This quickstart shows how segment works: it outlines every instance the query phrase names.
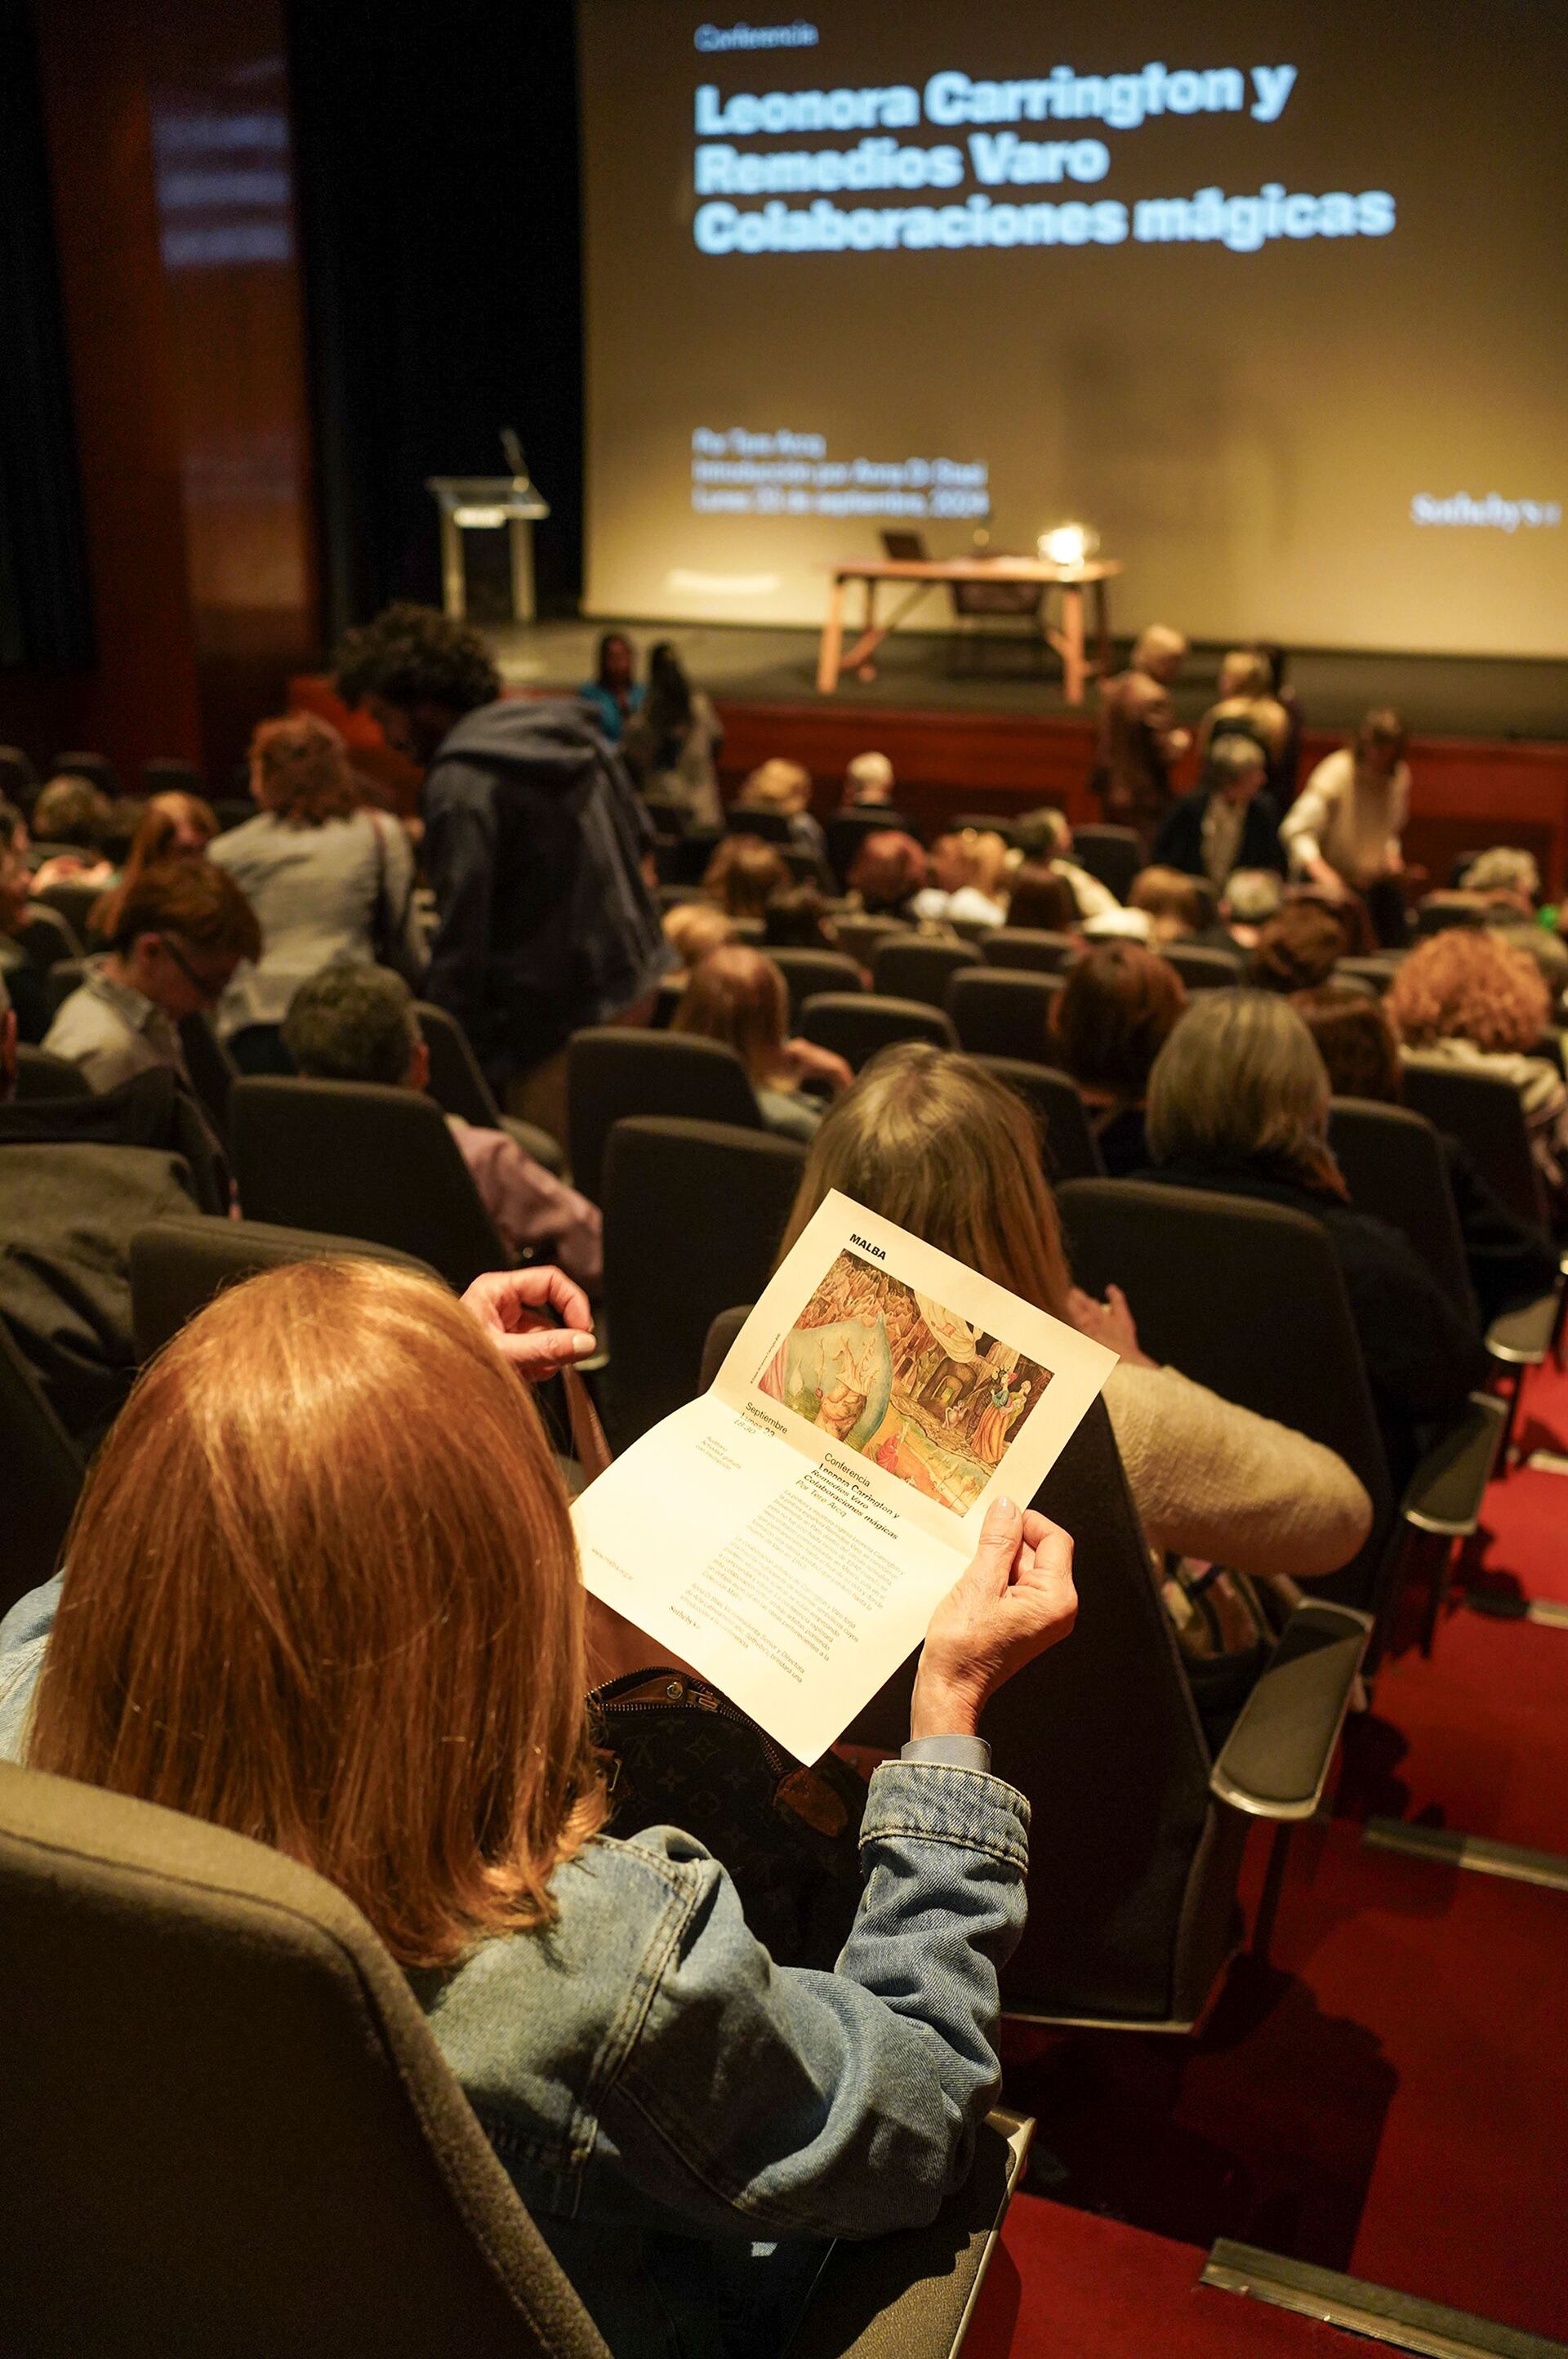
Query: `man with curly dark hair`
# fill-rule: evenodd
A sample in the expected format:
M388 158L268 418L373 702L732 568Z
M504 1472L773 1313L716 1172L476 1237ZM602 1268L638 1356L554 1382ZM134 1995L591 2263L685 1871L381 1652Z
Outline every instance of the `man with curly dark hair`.
M346 637L336 669L340 694L371 712L393 745L423 766L424 863L436 895L439 922L426 987L428 997L461 1021L494 1083L553 1130L563 1125L559 1072L566 1039L581 1025L640 1019L673 960L643 867L652 835L623 768L576 701L503 700L497 670L476 632L431 609L399 603Z

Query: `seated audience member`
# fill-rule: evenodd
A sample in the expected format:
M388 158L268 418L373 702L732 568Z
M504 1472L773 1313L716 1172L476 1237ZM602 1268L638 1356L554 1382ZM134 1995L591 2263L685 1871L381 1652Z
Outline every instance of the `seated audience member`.
M650 651L647 693L621 734L620 747L633 781L644 799L675 807L687 829L713 828L723 823L717 765L724 733L708 696L692 685L673 645L660 641Z
M1456 1310L1403 1236L1379 1220L1354 1212L1327 1141L1329 1079L1307 1027L1282 995L1258 990L1197 993L1155 1061L1150 1079L1145 1123L1155 1180L1286 1206L1308 1214L1325 1229L1343 1274L1396 1489L1401 1488L1419 1457L1418 1429L1454 1417L1486 1368L1477 1329Z
M408 986L395 973L363 962L341 962L328 966L297 990L283 1026L283 1042L297 1072L311 1078L427 1090L430 1060ZM601 1219L597 1208L529 1157L510 1135L449 1115L445 1117L481 1200L512 1254L540 1249L592 1294L602 1277Z
M1481 895L1498 908L1530 919L1541 901L1541 883L1538 863L1527 850L1497 845L1473 856L1465 865L1456 880L1459 889Z
M1152 625L1138 636L1128 670L1100 683L1095 766L1089 786L1100 800L1104 821L1135 829L1147 848L1173 798L1171 773L1189 747L1190 734L1175 726L1169 690L1179 675L1188 650L1184 635L1162 625Z
M362 806L342 739L327 722L307 712L263 723L253 734L249 751L251 791L259 814L211 843L208 857L243 887L263 933L260 961L235 978L219 1009L219 1029L233 1045L236 1060L250 1071L278 1070L277 1033L299 984L332 961L383 962L416 983L424 973L424 951L415 908L413 859L406 832L392 816Z
M1278 1424L1235 1407L1141 1353L1126 1299L1116 1288L1103 1305L1073 1288L1055 1204L1043 1175L1039 1134L1030 1110L1014 1093L967 1057L913 1042L881 1050L825 1118L808 1158L780 1256L787 1252L828 1192L836 1188L1054 1317L1070 1321L1121 1353L1103 1394L1142 1527L1155 1551L1222 1561L1258 1575L1323 1576L1343 1565L1362 1543L1371 1520L1365 1489L1336 1454Z
M1168 942L1188 940L1206 930L1216 911L1213 894L1202 883L1176 869L1154 864L1139 872L1130 892L1128 908L1144 914L1149 921L1149 940L1157 947Z
M1261 928L1281 912L1283 900L1282 878L1278 871L1271 867L1259 869L1238 869L1231 873L1221 897L1219 918L1237 948L1251 950L1256 945Z
M966 829L943 834L931 846L928 866L931 882L915 893L910 905L914 915L924 922L959 922L999 927L1007 921L1005 892L1009 860L1008 847L1003 838L991 831Z
M168 859L201 858L219 832L216 814L203 799L183 791L170 791L152 797L145 806L124 867L118 878L93 906L88 919L88 932L102 940L113 933L121 902L148 869Z
M869 2238L931 2221L968 2169L976 2130L998 2094L998 1980L1025 1921L1027 1802L989 1772L976 1724L989 1696L1071 1626L1071 1540L1042 1516L994 1505L969 1567L933 1614L913 1691L910 1746L871 1777L860 1841L866 1880L851 1935L830 1973L775 1964L749 1930L728 1874L697 1843L665 1826L616 1841L586 1698L592 1642L566 1497L541 1421L516 1375L546 1375L585 1340L586 1304L556 1271L481 1280L463 1304L414 1273L346 1259L281 1267L220 1294L147 1369L88 1480L66 1571L14 1609L0 1642L0 1751L38 1768L171 1808L267 1843L336 1884L389 1947L530 2213L615 2356L780 2350L831 2238ZM554 1301L579 1332L516 1333Z
M1505 1310L1546 1294L1555 1282L1559 1255L1545 1234L1517 1218L1482 1179L1467 1151L1458 1140L1440 1130L1438 1136L1458 1217L1465 1252L1484 1328ZM1292 999L1307 1025L1327 1071L1333 1096L1390 1104L1402 1103L1402 1068L1397 1038L1383 1000L1333 982Z
M45 1036L53 1016L46 977L20 939L27 927L33 881L28 856L28 832L20 810L0 799L0 980L6 984L20 1038L29 1045L38 1045Z
M791 870L777 848L757 837L739 834L728 836L714 849L701 881L709 899L730 919L762 919L768 899L791 883Z
M1264 762L1269 799L1278 809L1287 808L1293 793L1294 777L1283 774L1286 758L1293 754L1291 715L1273 691L1271 658L1261 648L1236 649L1224 656L1217 679L1217 701L1204 714L1197 734L1199 754L1206 759L1216 745L1230 739L1253 745Z
M0 974L0 1316L63 1426L75 1440L90 1449L111 1423L128 1392L136 1368L129 1273L130 1240L147 1222L199 1212L191 1177L195 1147L191 1133L180 1122L169 1074L143 1074L102 1098L15 1103L16 1028L4 978Z
M1208 752L1198 788L1172 805L1156 833L1153 850L1156 864L1206 880L1221 890L1236 868L1258 870L1284 865L1279 842L1279 813L1265 788L1266 771L1261 753L1250 738L1227 734L1217 740Z
M1368 712L1350 744L1319 762L1280 826L1281 840L1294 873L1309 880L1331 900L1359 894L1364 899L1379 941L1398 948L1405 938L1404 865L1400 840L1409 808L1411 776L1404 756L1408 735L1403 723L1392 711L1377 710Z
M595 676L579 686L578 696L589 707L604 735L612 745L619 743L627 722L640 710L645 691L635 678L635 654L630 639L618 631L605 631L598 640Z
M836 951L839 947L830 904L816 886L806 883L788 886L772 894L763 909L763 943L770 949L795 948Z
M245 896L229 875L208 861L179 859L148 869L121 902L105 952L89 961L85 981L59 1006L43 1046L81 1067L94 1091L105 1091L138 1072L162 1064L189 1081L178 1029L182 1019L215 1009L243 961L261 957L261 930Z
M1087 942L1126 940L1147 945L1154 940L1154 921L1145 909L1118 906L1083 922L1081 930Z
M847 766L839 807L844 811L890 807L893 800L895 779L893 765L888 756L880 752L869 751L853 757Z
M1073 832L1065 812L1048 804L1024 813L1014 826L1014 837L1027 860L1045 863L1069 886L1079 919L1087 919L1107 914L1119 906L1109 888L1072 860Z
M761 952L741 944L713 951L694 971L672 1020L671 1030L720 1042L736 1050L752 1081L766 1126L783 1135L806 1140L814 1137L822 1117L823 1097L809 1093L807 1083L836 1095L849 1086L853 1075L842 1058L805 1039L788 1038L789 997L781 971Z
M1009 878L1006 924L1012 929L1035 929L1065 934L1076 932L1079 922L1078 908L1069 882L1044 861L1026 859L1012 869Z
M665 979L666 984L684 988L689 975L708 954L733 939L732 923L727 915L708 902L696 901L676 904L664 913L663 930L682 962L678 972Z
M732 810L740 814L751 811L777 813L788 821L790 843L815 857L826 879L826 839L823 830L810 810L812 786L810 772L798 763L776 757L764 762L745 777Z
M1115 942L1091 948L1071 971L1052 1006L1051 1029L1057 1061L1072 1079L1087 1109L1108 1177L1120 1178L1145 1168L1148 1160L1143 1112L1152 1064L1188 1003L1181 978L1167 961L1135 942Z
M908 918L914 897L925 885L928 870L927 855L916 839L900 830L880 831L867 837L855 854L848 875L849 902L862 915Z
M88 780L72 774L62 774L45 784L34 806L30 833L36 848L34 890L42 890L55 883L109 886L115 867L106 847L114 828L114 808L112 799Z
M1346 937L1336 915L1317 903L1303 900L1289 902L1260 928L1248 962L1246 980L1252 988L1287 994L1315 988L1328 980L1337 961L1346 954Z
M1454 929L1431 937L1412 949L1400 964L1385 1002L1403 1048L1507 1079L1519 1095L1534 1157L1540 1168L1554 1223L1568 1221L1568 1089L1557 1066L1540 1051L1551 1019L1551 994L1539 968L1529 955L1487 929Z

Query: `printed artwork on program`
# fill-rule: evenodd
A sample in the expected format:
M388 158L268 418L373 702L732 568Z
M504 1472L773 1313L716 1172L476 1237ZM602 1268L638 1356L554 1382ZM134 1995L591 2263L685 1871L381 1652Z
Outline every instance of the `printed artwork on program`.
M841 1250L756 1380L758 1388L800 1417L959 1516L979 1497L1051 1381L1051 1372L997 1336L979 1332L956 1314L855 1253Z

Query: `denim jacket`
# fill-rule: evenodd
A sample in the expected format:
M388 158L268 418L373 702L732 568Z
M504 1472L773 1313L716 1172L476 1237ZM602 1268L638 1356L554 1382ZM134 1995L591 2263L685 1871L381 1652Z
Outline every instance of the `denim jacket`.
M667 1827L624 1841L600 1836L554 1875L555 1921L547 1930L484 1942L451 1973L410 1975L435 2037L534 2219L620 2359L678 2359L773 2349L825 2240L873 2235L929 2221L968 2169L975 2130L997 2093L998 1976L1023 1926L1028 1804L1004 1781L977 1771L914 1761L883 1765L872 1777L860 1843L864 1886L857 1920L833 1973L778 1967L747 1930L734 1885L702 1845ZM58 1577L0 1623L0 1756L16 1758L59 1593Z

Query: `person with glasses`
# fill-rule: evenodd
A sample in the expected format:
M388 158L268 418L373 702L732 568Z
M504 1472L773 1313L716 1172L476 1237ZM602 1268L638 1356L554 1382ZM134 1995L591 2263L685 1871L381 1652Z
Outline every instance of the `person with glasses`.
M262 944L257 919L244 894L225 873L204 860L178 859L162 862L146 870L120 903L105 952L87 962L82 983L61 1005L45 1038L46 1049L79 1066L95 1093L106 1092L141 1071L166 1065L189 1082L178 1030L182 1019L215 1008L243 961L260 959Z

